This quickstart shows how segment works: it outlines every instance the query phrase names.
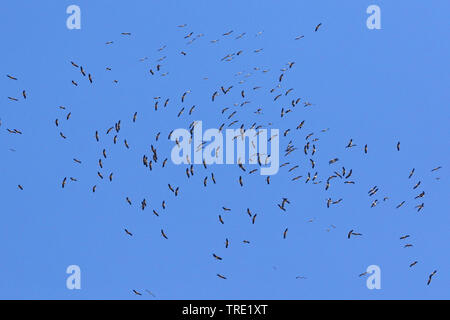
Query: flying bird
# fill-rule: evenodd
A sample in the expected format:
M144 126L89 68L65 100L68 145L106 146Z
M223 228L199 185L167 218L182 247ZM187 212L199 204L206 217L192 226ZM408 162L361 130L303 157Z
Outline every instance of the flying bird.
M437 272L437 270L435 270L429 275L428 279L427 284L428 286L431 282L432 278Z
M134 294L141 296L142 294L137 291L133 289L134 290L132 290Z
M339 159L338 158L334 158L334 159L329 160L329 164L332 164L338 161Z
M352 235L356 236L360 236L363 234L359 233L354 232L354 231L353 229L349 231L347 236L349 240L351 236Z

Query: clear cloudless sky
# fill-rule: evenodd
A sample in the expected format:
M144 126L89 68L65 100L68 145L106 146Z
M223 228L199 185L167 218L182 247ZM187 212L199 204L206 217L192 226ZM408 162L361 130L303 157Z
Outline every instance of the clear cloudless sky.
M450 73L450 2L445 0L419 1L332 1L137 1L18 1L4 0L0 6L1 45L0 58L0 255L0 298L9 299L450 299L449 131ZM280 138L281 162L290 162L266 183L266 177L248 171L259 167L246 164L246 173L234 165L194 166L195 174L189 180L185 174L186 165L176 166L169 157L174 143L166 138L172 129L187 128L193 120L202 120L204 130L237 120L247 128L254 123L291 132ZM368 290L365 277L358 277L372 264L381 268L381 290ZM66 289L66 267L77 264L81 269L81 290ZM81 30L68 30L66 8L73 3L81 7ZM366 8L373 3L381 8L381 30L368 30ZM331 179L329 191L324 189L327 178L344 166L355 184L344 184L341 178ZM142 165L142 155L152 158L151 145L158 149L158 160L151 171ZM316 138L316 155L303 154L306 134ZM93 76L93 85L70 62L76 62ZM234 88L211 101L211 95L222 86ZM306 174L317 172L319 184L305 183ZM121 119L121 132L106 134L106 130ZM285 157L283 151L291 140L297 150ZM241 49L243 53L227 62L220 59ZM283 197L289 198L285 213L277 207ZM97 166L105 147L107 154L102 170ZM278 82L281 70L294 60L294 64ZM352 229L364 235L347 239L347 232ZM176 198L166 184L180 187ZM153 76L148 72L159 63L162 69ZM245 211L258 213L254 225ZM377 185L380 191L370 198L368 190ZM327 208L327 198L343 201ZM161 96L158 111L153 110L156 96ZM428 287L428 275L436 269L437 273ZM144 197L148 205L143 212L139 205ZM301 98L301 102L293 109L291 99ZM23 134L11 134L6 129L19 129ZM345 148L350 138L358 146ZM280 118L281 108L292 110ZM69 180L64 189L60 185L65 176ZM338 162L329 166L328 159L339 158ZM204 177L209 175L207 188L202 185ZM415 207L424 202L425 206L419 213ZM294 129L304 119L305 123L301 130ZM190 89L183 104L180 96ZM166 168L161 167L164 158L169 158ZM215 173L216 184L211 183L211 172ZM238 177L243 176L244 186L239 186ZM411 179L407 178L413 167L416 171ZM125 227L134 234L131 238L124 231ZM222 216L226 224L219 224L218 215ZM423 199L413 199L424 190ZM217 272L226 276L226 281L217 277ZM132 289L143 293L142 297L133 294ZM298 181L290 181L297 175L304 176ZM312 170L309 158L317 162ZM17 77L17 81L7 78L7 74ZM304 100L314 104L304 108ZM98 129L101 141L94 139ZM160 235L163 228L169 239ZM215 252L223 261L212 258ZM379 205L370 208L376 198ZM222 205L232 210L224 213ZM112 183L107 177L114 172ZM167 108L162 105L170 97ZM262 114L253 113L262 107Z

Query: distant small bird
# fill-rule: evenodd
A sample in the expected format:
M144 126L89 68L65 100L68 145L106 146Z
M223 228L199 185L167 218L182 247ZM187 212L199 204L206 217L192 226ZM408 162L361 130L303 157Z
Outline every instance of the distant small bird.
M415 261L408 266L411 267L412 267L418 263L418 261Z
M133 293L135 293L137 295L141 296L142 294L137 291L133 289Z
M360 277L364 276L368 274L368 272L364 272L360 274L359 273L359 277Z
M421 204L416 206L415 208L419 209L417 211L419 212L422 208L423 210L424 204L424 203Z
M351 235L360 236L363 234L359 233L352 232L354 231L353 229L348 232L348 236L347 236L349 240L351 236Z
M396 206L397 209L401 207L405 202L406 201L402 201L399 205Z
M434 270L429 276L427 283L428 286L431 282L432 278L437 272L437 270Z
M338 158L334 158L334 159L329 160L329 164L332 164L338 161L339 159Z

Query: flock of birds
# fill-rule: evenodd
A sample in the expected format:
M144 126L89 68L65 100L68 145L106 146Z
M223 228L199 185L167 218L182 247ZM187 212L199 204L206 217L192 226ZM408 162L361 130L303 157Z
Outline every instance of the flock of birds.
M250 98L262 91L271 96L269 103L274 104L274 108L278 108L281 121L293 114L301 106L305 108L313 108L314 104L302 97L294 96L295 88L283 87L284 80L295 67L295 61L288 61L273 78L271 89L260 86L245 87L246 79L257 73L274 74L269 68L254 67L252 72L248 73L241 71L235 74L235 82L224 84L212 92L204 92L215 109L208 105L208 110L218 110L218 117L223 120L217 126L221 132L225 128L239 129L242 134L234 139L243 138L244 130L270 128L272 123L255 122L246 126L244 122L236 118L253 105ZM286 183L300 183L322 185L326 191L339 182L348 185L354 185L356 181L352 170L341 165L338 157L327 159L328 167L322 170L330 172L319 174L317 154L320 146L320 135L325 134L329 129L324 129L319 132L307 132L304 136L304 143L290 136L300 135L306 126L305 120L299 120L295 128L289 128L280 133L280 141L289 141L280 156L280 170L286 170L290 178ZM107 171L108 155L109 151L101 143L107 139L112 139L113 145L122 143L126 150L133 147L125 137L121 137L121 129L123 122L119 120L107 128L95 130L92 135L99 147L98 161L95 165L98 182L90 187L94 194L104 181L114 181L114 172ZM158 149L165 139L171 140L172 131L163 132L167 127L157 132L149 149L149 153L143 154L139 161L145 170L163 170L168 164L170 158ZM172 108L172 101L180 102L184 105L175 113L177 118L183 119L185 111L190 117L201 107L194 105L189 107L186 104L192 91L188 90L176 97L154 97L153 112L165 112ZM95 85L95 76L78 61L69 61L76 73L70 81L75 88L84 85ZM414 167L409 174L408 179L416 179L413 189L416 193L411 201L418 213L425 208L425 191L421 190L421 179L416 177ZM145 69L148 77L168 77L169 73L165 67L168 63L165 55ZM257 168L249 168L240 158L237 165L242 173L233 178L241 187L245 186L246 175L257 176ZM390 199L386 196L380 196L380 187L375 185L367 191L371 208ZM205 162L198 167L203 167L202 186L206 188L210 183L215 184L219 182L213 171L213 166L207 166ZM64 127L62 120L69 121L72 114L64 105L58 108L67 112L64 117L55 119L54 124L61 139L69 139L63 131ZM149 200L145 198L136 200L130 195L124 195L123 200L133 207L136 201L139 209L143 211L148 210ZM362 147L351 139L341 146L346 149L361 149L361 157L370 152L369 146L365 143ZM218 60L225 63L238 59L247 52L240 50L223 55ZM183 170L185 174L184 179L190 179L199 174L195 164L187 164ZM183 38L188 46L205 35L192 32L185 32ZM283 196L273 209L288 212L291 200ZM231 208L223 205L216 221L224 226ZM151 208L151 213L159 217L170 201L163 199L160 206ZM183 190L172 182L166 185L175 200ZM341 204L344 199L329 196L324 204L328 208ZM61 177L60 187L65 189L68 184L79 181L75 176ZM236 101L232 106L220 107L221 98L232 96ZM347 232L347 239L364 236L361 231L352 229ZM246 212L252 224L257 223L257 214L247 207ZM269 155L256 153L259 166L263 166L267 161ZM266 109L259 107L251 111L253 117L262 117ZM405 241L405 249L414 245L408 242L410 234L400 236L400 241ZM140 120L138 112L133 112L128 121L132 124ZM16 128L6 128L8 133L21 135L22 131ZM168 240L173 235L161 228L161 237ZM134 237L134 232L125 226L123 231L127 237ZM235 33L231 30L222 34L223 39L232 37ZM179 55L186 56L192 53L186 48L179 51ZM73 158L73 162L81 166L86 165L82 159ZM12 102L17 102L21 99L16 95L12 95L7 98ZM303 153L306 159L306 165L300 165L299 156ZM403 200L394 206L398 209L405 205L410 200ZM7 73L9 80L21 83L19 78ZM431 283L432 277L438 272L435 270L428 275L427 286ZM191 135L198 122L192 121L189 125ZM271 176L261 177L267 185L271 185ZM212 259L220 261L224 259L216 253L212 253ZM216 272L218 278L226 280L229 275ZM103 69L108 73L113 73L114 66L107 66ZM401 152L400 142L394 142L392 147ZM287 226L280 236L285 240L288 236ZM156 50L163 55L167 49L165 45ZM224 247L229 248L231 242L227 237L224 241ZM260 54L264 49L258 48L249 54ZM237 40L246 36L245 32L233 37ZM321 23L312 28L314 32L320 31ZM212 45L218 43L222 38L209 40ZM123 32L120 37L132 37L131 33ZM106 41L105 46L114 46L115 41ZM27 92L22 88L22 99L27 99ZM204 149L207 143L203 143L193 148ZM112 77L112 85L118 85L119 80ZM23 191L26 186L18 183L18 189ZM419 262L415 260L408 265L412 268ZM440 166L429 170L434 173L440 170ZM309 169L302 173L297 173L301 167ZM305 35L298 35L294 40L304 39ZM176 26L185 31L187 24ZM133 294L142 295L140 291L133 289ZM146 62L149 57L143 57L139 62ZM249 239L244 239L241 243L250 244ZM329 231L336 228L335 224L330 226ZM215 150L215 156L219 155L220 150ZM307 279L303 275L296 279ZM261 37L261 31L255 35ZM360 277L367 275L365 271Z

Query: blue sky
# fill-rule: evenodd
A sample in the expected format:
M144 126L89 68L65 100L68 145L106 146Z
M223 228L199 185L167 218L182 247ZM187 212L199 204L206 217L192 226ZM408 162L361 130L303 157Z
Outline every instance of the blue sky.
M1 71L0 183L1 197L0 250L2 255L0 289L0 299L156 299L144 290L149 290L159 299L448 299L450 279L448 178L449 174L449 38L448 1L214 1L3 1L0 12L2 30ZM234 119L248 128L253 122L292 132L279 140L283 151L291 139L297 150L279 162L291 162L266 184L264 176L241 171L236 165L196 166L194 177L186 178L185 165L175 166L169 159L174 143L166 139L171 129L187 128L192 121L201 119L204 128L218 128L235 109ZM372 264L381 267L381 290L368 290L365 278L357 276ZM81 269L81 290L66 289L66 267L77 264ZM81 7L81 30L68 30L66 8L73 3ZM373 3L381 7L381 30L368 30L366 8ZM325 189L326 178L343 167L353 172L354 186L333 178L329 191ZM277 85L281 69L294 60L295 64L285 75L278 92L295 89L275 102L269 90ZM152 171L142 165L143 153L151 158L150 144L156 147L160 158ZM304 156L305 136L314 131L317 154ZM300 103L281 119L279 110L289 108L291 100L299 97L314 104L306 108ZM116 146L105 131L120 119L121 125ZM321 184L305 184L304 176L318 171ZM70 62L74 61L94 76L92 85ZM233 90L212 102L211 95L223 85ZM203 187L203 178L214 174L218 183ZM219 61L225 56L243 49L243 54L230 61ZM104 147L108 154L102 170L97 166ZM342 203L326 208L326 198L343 199ZM283 196L290 200L284 213L277 206ZM232 105L242 101L241 89L251 103L241 107ZM168 189L167 183L180 187L178 198ZM60 188L64 177L74 177L78 180ZM148 72L160 62L162 71L152 76ZM246 212L247 208L258 215L253 225ZM347 232L352 229L364 235L347 239ZM366 192L378 185L379 192L370 198ZM429 286L425 285L431 271L438 270ZM153 110L156 96L161 96L160 109ZM189 44L185 36L191 32L197 39ZM424 201L425 207L418 213L414 207ZM10 134L6 129L19 129L23 134ZM345 149L350 138L358 146ZM183 92L190 90L184 103L180 102ZM142 212L140 202L147 199L147 208ZM294 129L303 119L306 125L300 130ZM340 158L336 165L327 164L334 157ZM304 175L300 181L290 181L295 175ZM166 109L161 106L167 97L171 99ZM165 169L160 166L166 156L169 160ZM309 158L316 160L316 168L312 170ZM412 179L407 179L412 167L416 169ZM213 253L223 257L222 262L212 258ZM239 186L238 177L243 175L244 187ZM380 201L375 208L369 207L374 199ZM226 220L222 226L218 220L219 213ZM318 22L323 24L317 33L313 31ZM106 178L101 181L97 175L99 169ZM20 94L25 88L28 99L24 100ZM192 115L187 114L192 105L197 105ZM182 116L176 117L182 106L186 109ZM424 190L424 199L413 199ZM293 165L300 165L294 172L287 172ZM124 227L134 233L132 237L125 234ZM133 113L138 112L136 124L132 122ZM141 297L133 295L133 289L143 293ZM411 235L406 241L398 239L405 234ZM112 183L107 178L111 172L115 173ZM226 281L217 277L217 272L226 276ZM223 245L227 237L231 245L227 248ZM163 200L168 204L165 210L160 207ZM100 143L93 136L99 130ZM253 112L262 107L262 116ZM169 239L160 236L163 228ZM395 208L404 199L404 207ZM126 138L131 149L123 145ZM367 143L368 155L362 151ZM223 213L222 206L232 209ZM161 216L152 215L155 208Z

